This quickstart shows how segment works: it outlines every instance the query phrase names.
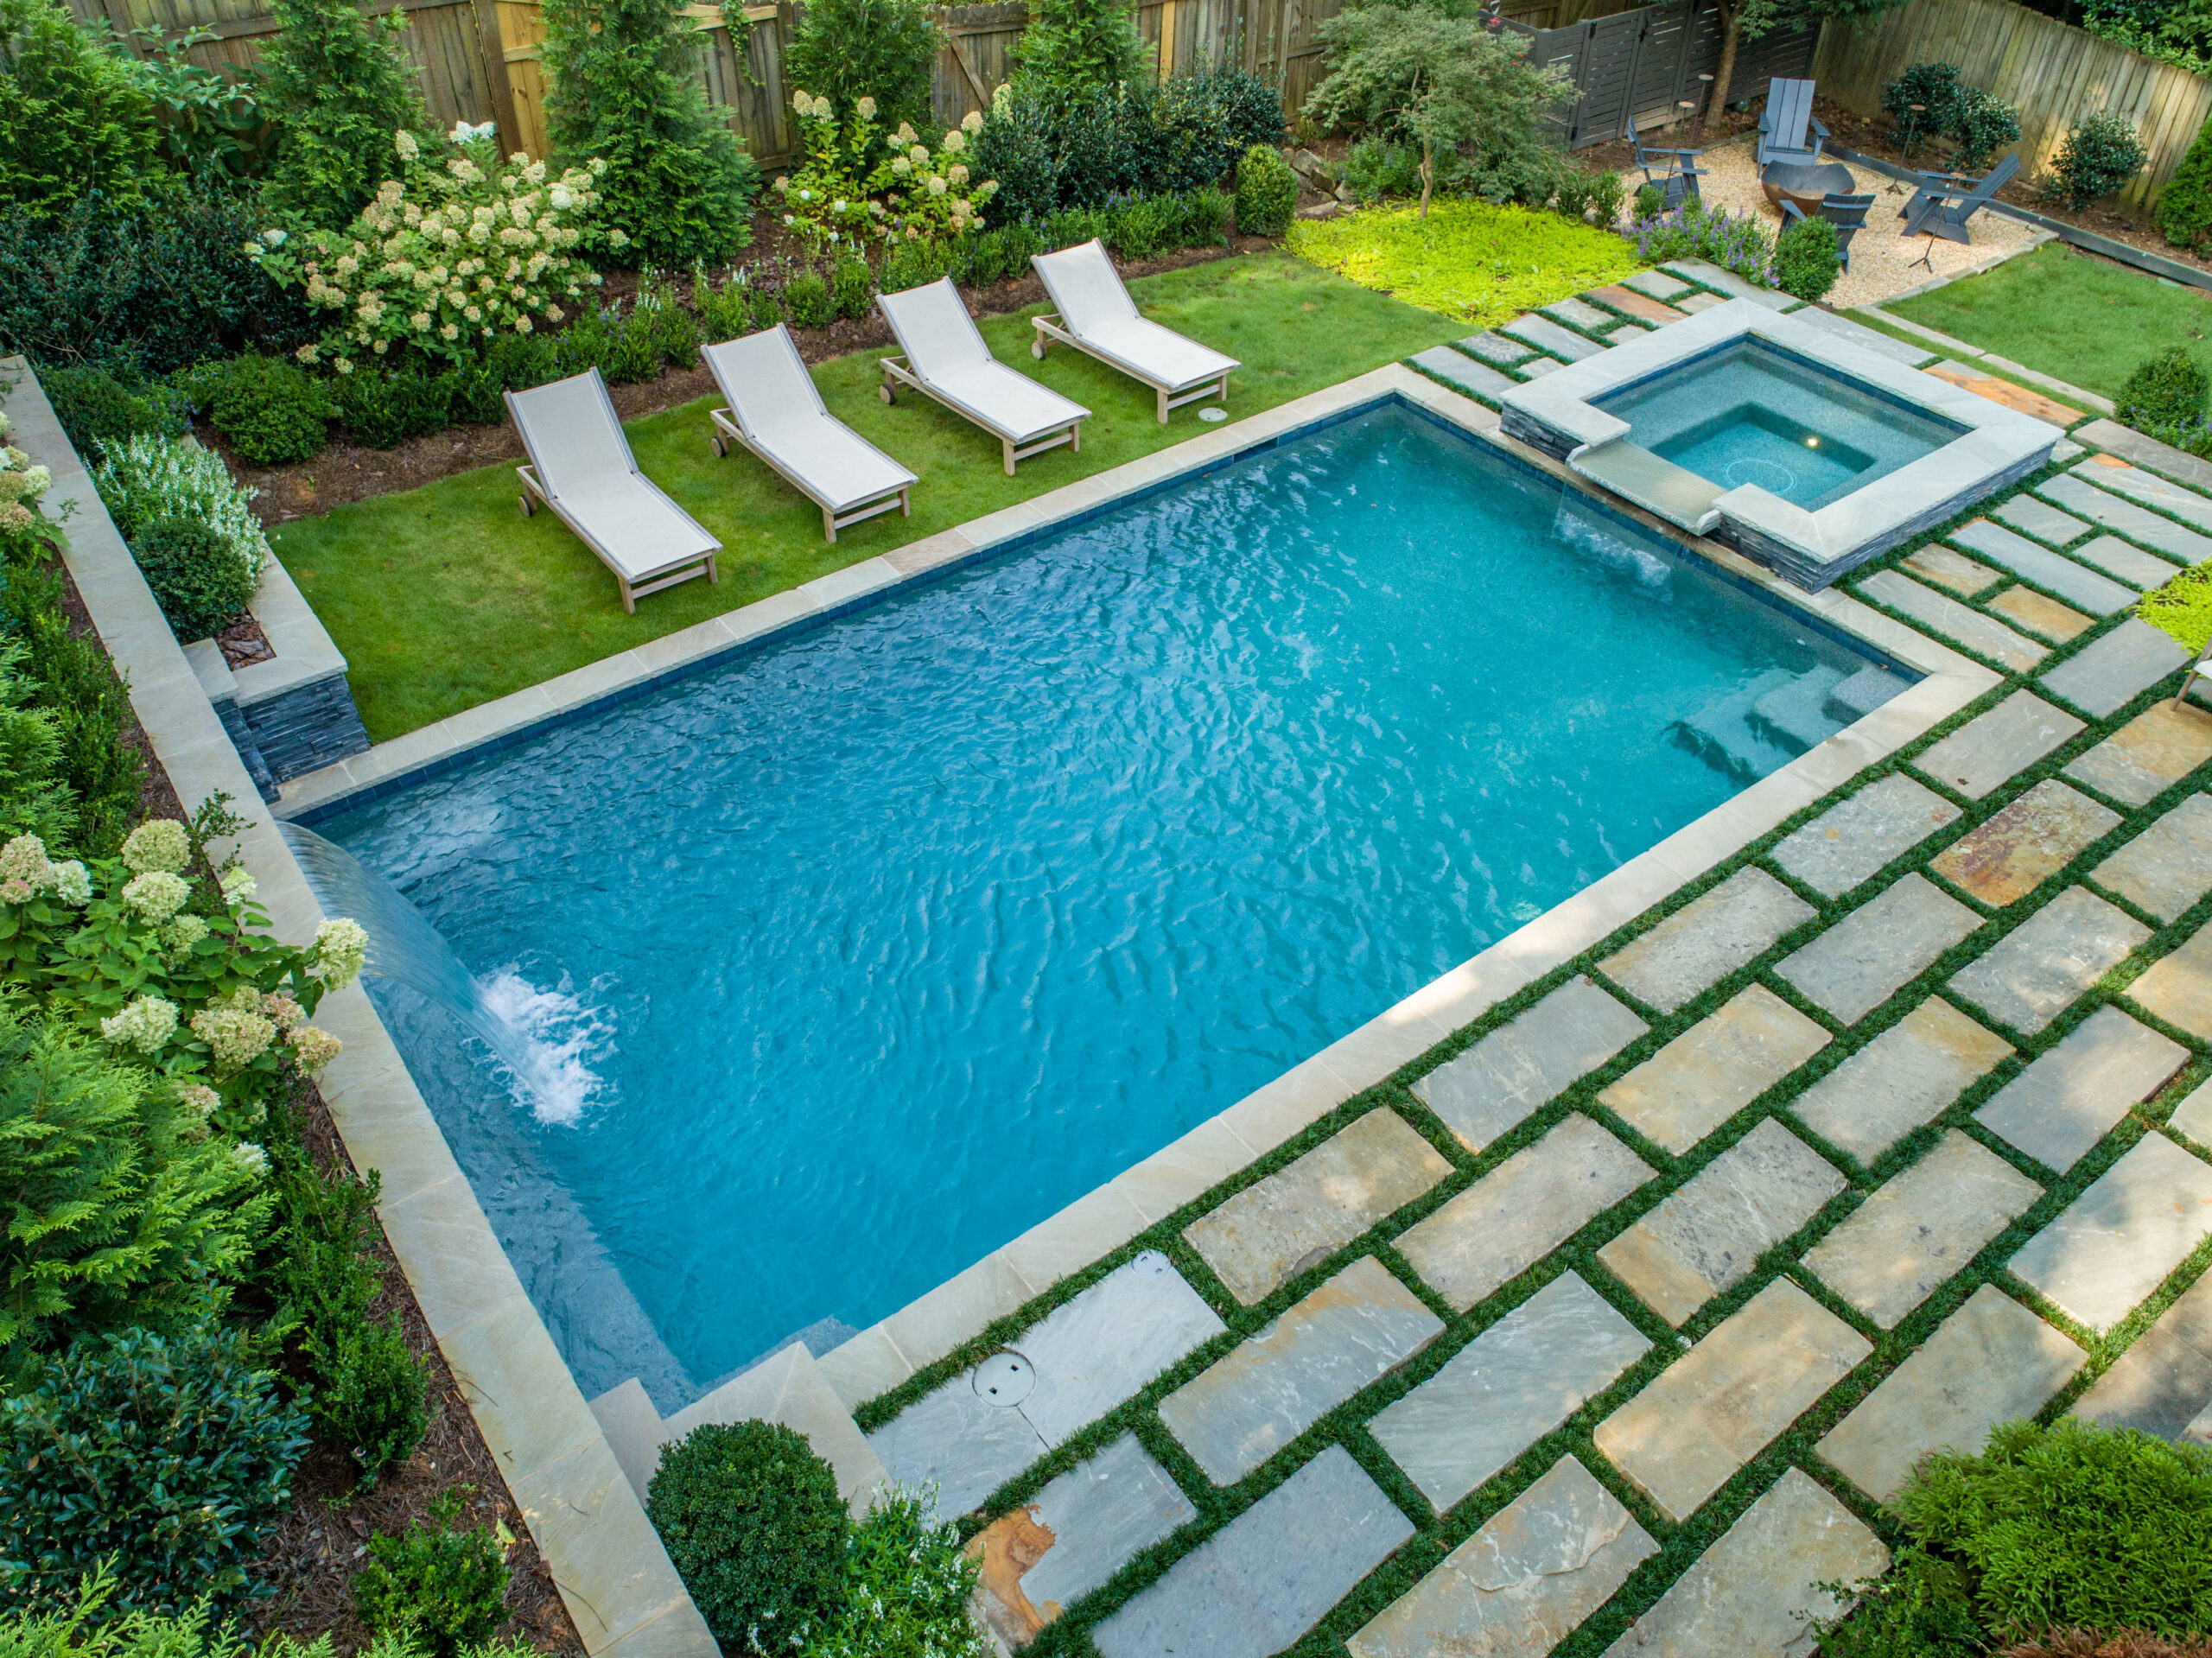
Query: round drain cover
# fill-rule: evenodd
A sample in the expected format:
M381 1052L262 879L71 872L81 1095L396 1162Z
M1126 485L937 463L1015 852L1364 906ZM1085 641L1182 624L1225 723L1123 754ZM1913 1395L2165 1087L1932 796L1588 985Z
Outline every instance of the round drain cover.
M1757 486L1785 498L1796 487L1797 478L1790 469L1777 462L1762 459L1746 458L1729 462L1724 468L1726 481L1734 486Z
M1024 1401L1034 1388L1035 1375L1030 1362L1019 1353L1007 1350L992 1354L977 1366L971 1382L977 1395L988 1405L1009 1408Z
M1201 410L1198 416L1202 422L1217 422L1228 419L1227 410L1216 407Z
M1149 1279L1160 1279L1171 1270L1167 1257L1161 1251L1148 1249L1140 1253L1131 1262L1135 1275Z

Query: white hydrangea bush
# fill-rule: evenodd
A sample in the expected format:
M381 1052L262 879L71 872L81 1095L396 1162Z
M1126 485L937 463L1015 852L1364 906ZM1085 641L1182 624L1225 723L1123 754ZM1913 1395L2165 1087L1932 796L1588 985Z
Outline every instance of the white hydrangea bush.
M599 231L594 218L606 163L599 158L557 175L520 151L501 161L490 128L461 124L447 136L442 156L425 156L410 134L396 135L404 178L385 181L356 220L343 232L270 227L243 251L279 284L302 289L309 305L333 314L326 337L297 353L305 363L326 361L340 374L351 372L359 359L410 346L430 356L457 362L472 359L500 332L526 334L560 321L600 277L581 257L580 249L627 245L620 230Z
M237 485L219 456L189 439L142 435L122 442L102 441L91 480L112 519L127 541L148 524L170 517L193 518L207 524L232 549L257 580L267 567L272 554L264 530L251 507L259 491Z
M5 415L0 413L0 545L26 538L35 530L39 521L38 505L53 482L48 467L34 461L24 450L4 441L10 429Z

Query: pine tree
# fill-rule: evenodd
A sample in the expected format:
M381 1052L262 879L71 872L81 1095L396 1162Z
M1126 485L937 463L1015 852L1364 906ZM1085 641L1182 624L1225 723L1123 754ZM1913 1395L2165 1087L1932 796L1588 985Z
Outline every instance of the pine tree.
M2158 198L2156 215L2161 231L2171 245L2191 248L2212 235L2212 119L2208 119Z
M272 111L279 132L279 150L265 194L272 205L300 213L317 226L335 230L349 224L384 181L400 174L395 134L404 130L419 143L428 142L429 118L416 87L416 69L404 60L393 37L406 15L398 9L372 21L350 0L273 0L271 10L279 28L262 60L264 104Z
M1015 48L1017 87L1030 93L1084 94L1114 86L1138 76L1146 52L1130 10L1118 0L1040 0Z
M726 124L710 109L694 69L701 42L679 0L545 0L543 62L550 83L546 105L556 158L566 166L604 159L602 217L623 232L652 265L680 267L723 258L747 238L747 218L759 187L758 168Z
M114 205L129 206L142 199L147 183L162 173L156 154L157 127L150 102L127 63L76 24L60 0L0 0L0 201L28 208L35 219L59 219L80 196L98 189Z

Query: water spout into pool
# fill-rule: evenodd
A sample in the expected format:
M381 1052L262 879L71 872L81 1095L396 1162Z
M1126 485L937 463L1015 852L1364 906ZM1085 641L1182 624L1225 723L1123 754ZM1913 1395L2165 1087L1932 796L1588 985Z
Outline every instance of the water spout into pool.
M340 846L302 826L286 822L280 829L327 911L358 918L370 936L364 972L404 985L445 1010L487 1047L505 1071L518 1100L545 1122L575 1121L601 1088L590 1060L610 1045L611 1031L592 1008L565 987L549 990L533 985L510 967L480 976L472 973L450 943L397 887Z

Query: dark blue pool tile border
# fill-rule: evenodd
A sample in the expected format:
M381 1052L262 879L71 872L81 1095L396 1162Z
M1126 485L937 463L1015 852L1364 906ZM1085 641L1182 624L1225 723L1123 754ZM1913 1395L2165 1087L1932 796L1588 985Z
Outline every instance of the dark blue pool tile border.
M310 829L509 750L773 645L778 646L891 599L906 596L994 560L1012 556L1254 457L1390 407L1402 410L1545 486L1575 488L1588 508L1642 541L1658 543L1669 558L1698 560L1694 566L1911 683L1925 677L1923 671L1813 611L1784 609L1767 587L1695 553L1674 537L1641 523L1575 480L1562 480L1408 396L1402 389L1390 388L1365 401L1321 414L1277 434L1255 437L1221 457L1143 484L958 556L893 583L861 594L608 691L286 815L286 821Z

